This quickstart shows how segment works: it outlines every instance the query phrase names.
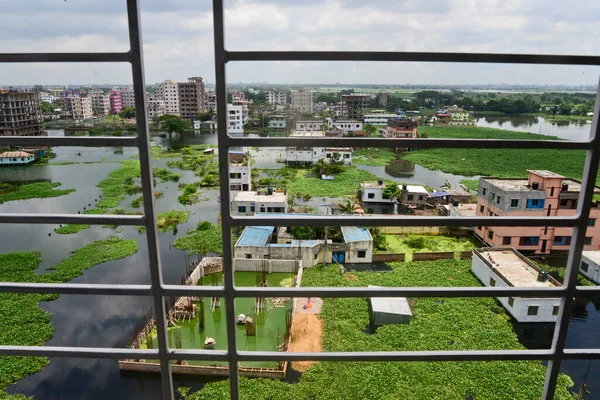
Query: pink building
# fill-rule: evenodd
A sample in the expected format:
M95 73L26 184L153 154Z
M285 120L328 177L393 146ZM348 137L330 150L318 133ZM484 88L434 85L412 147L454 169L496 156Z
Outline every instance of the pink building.
M120 112L122 108L122 104L121 93L118 91L110 91L110 108L111 114L115 115L119 113Z
M476 212L476 216L525 216L529 217L552 216L575 216L581 187L581 183L547 170L529 170L529 179L480 178ZM553 251L569 251L573 229L569 227L489 227L474 227L475 234L491 247L510 246L521 251L531 251L537 254L547 254ZM585 240L584 250L600 250L600 203L595 202L591 208ZM600 194L600 187L593 191Z
M418 137L418 122L410 120L394 120L390 119L387 124L385 136L387 137L394 138L414 138Z

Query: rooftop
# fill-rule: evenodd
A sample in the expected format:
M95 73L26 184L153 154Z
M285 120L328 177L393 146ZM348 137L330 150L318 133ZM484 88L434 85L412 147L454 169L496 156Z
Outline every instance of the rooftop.
M505 191L542 191L540 190L535 190L530 187L526 187L529 185L529 181L526 179L512 179L490 178L481 178L484 180L501 189ZM561 182L564 184L568 184L568 190L565 192L578 193L581 191L581 183L570 179L565 179ZM600 193L600 188L596 187L593 193Z
M600 251L583 251L582 254L583 257L585 257L591 261L595 263L600 265Z
M413 316L407 298L403 297L371 297L370 301L373 312L377 312L393 314L402 315ZM373 286L369 285L369 287L379 287L377 286Z
M458 206L449 205L452 207L457 211L460 216L465 217L475 217L476 215L476 204L458 204Z
M365 188L384 188L387 186L383 183L384 184L379 184L378 182L364 182L360 185Z
M29 157L32 155L30 154L25 152L19 151L14 151L10 152L4 152L0 154L0 158L14 158Z
M273 192L273 195L259 194L254 191L243 191L237 192L234 196L233 201L243 201L266 202L287 202L287 195L283 192Z
M407 191L411 193L419 193L428 194L428 191L423 186L419 185L407 185L406 188Z
M537 281L540 270L532 265L526 259L513 249L506 248L504 249L485 248L475 250L473 255L477 255L495 270L497 274L503 277L514 287L550 287L561 286L558 282L551 278L544 282Z
M236 245L237 246L249 246L262 247L266 246L268 242L270 237L274 230L274 227L270 226L250 226L245 228L243 232Z
M362 227L344 226L340 227L344 240L347 244L348 242L361 241L367 241L372 240L371 235L367 228Z
M315 130L311 131L293 131L290 136L293 137L322 137L324 136L324 132L320 130Z
M527 172L534 174L543 178L552 178L565 179L565 177L554 172L547 170L527 170Z

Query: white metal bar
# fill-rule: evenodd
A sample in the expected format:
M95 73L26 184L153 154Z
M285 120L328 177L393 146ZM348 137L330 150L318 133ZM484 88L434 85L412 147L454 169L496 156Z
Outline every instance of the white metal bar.
M59 283L52 284L48 283L7 282L0 282L0 292L5 293L36 293L59 294L101 295L116 295L139 296L148 296L152 294L150 285L131 285L125 284L121 285L117 284Z
M168 339L165 300L162 296L161 289L162 283L162 271L159 250L158 233L154 203L154 190L151 160L150 137L147 119L145 78L144 77L143 52L139 0L127 0L127 9L133 82L136 110L137 114L136 123L137 128L142 188L144 211L146 218L146 235L148 246L148 252L154 312L157 333L158 349L161 371L161 383L163 398L169 400L174 398L174 391L170 364L168 354Z
M490 63L513 64L539 64L562 65L600 65L600 56L574 55L523 54L507 53L460 53L438 52L393 52L371 51L226 51L226 62L233 61L354 61L407 62L434 62L457 63Z
M145 216L139 215L112 215L90 214L51 214L19 213L0 213L0 223L21 224L77 224L100 225L113 225L136 226L144 225L146 220Z
M0 53L0 63L27 63L50 62L59 62L64 63L68 62L72 63L87 62L126 62L130 61L130 56L128 52L103 52L87 53L81 52L83 53Z
M43 146L47 146L51 147L58 146L70 146L93 147L137 147L137 137L92 137L48 136L0 136L0 146L34 146L38 147Z

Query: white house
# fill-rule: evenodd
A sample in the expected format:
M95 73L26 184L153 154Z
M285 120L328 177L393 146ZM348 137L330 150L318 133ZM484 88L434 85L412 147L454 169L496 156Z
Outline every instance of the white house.
M266 195L255 191L242 191L235 193L232 201L231 208L232 215L237 216L252 216L259 212L262 213L283 213L287 212L288 196L282 191L276 191L268 190Z
M235 192L242 191L249 191L252 189L251 184L251 166L245 152L238 150L229 150L229 179L230 191L234 192L231 197L233 198Z
M421 205L427 203L428 193L426 188L420 185L402 185L402 192L401 201L406 204Z
M285 118L274 118L270 120L268 124L268 128L273 129L285 129L286 127L286 122Z
M349 147L337 148L327 147L329 148L325 148L325 160L328 161L333 157L333 153L339 153L340 155L340 159L343 160L345 165L351 165L352 161L353 149Z
M295 130L298 131L321 131L326 124L325 120L316 119L314 120L302 120L296 121L295 126Z
M244 110L242 105L237 105L227 104L227 125L228 133L244 133L244 121L243 114Z
M400 120L405 118L405 115L391 114L380 113L378 114L368 114L364 116L363 121L366 126L368 124L378 126L386 126L389 120Z
M510 248L484 248L473 250L471 271L485 286L494 287L557 287L562 285L514 249ZM560 298L512 297L497 297L498 300L517 322L556 322L560 303Z
M289 165L314 165L321 159L325 157L325 147L312 147L290 146L286 148L285 162ZM289 137L324 137L324 131L315 131L307 130L305 131L294 131Z
M358 120L341 120L333 121L333 120L329 122L329 129L341 129L344 133L351 132L361 131L363 128L363 122Z
M386 187L382 180L377 182L367 182L361 184L362 192L361 198L363 203L393 203L395 199L384 197L383 195L383 191Z
M582 251L582 259L579 271L580 273L593 282L600 285L600 251Z

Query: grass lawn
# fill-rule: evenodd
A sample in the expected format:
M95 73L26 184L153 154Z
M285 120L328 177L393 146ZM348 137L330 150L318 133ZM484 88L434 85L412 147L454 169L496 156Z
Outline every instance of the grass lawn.
M375 181L381 179L367 171L359 170L352 166L348 166L340 173L335 176L334 180L323 180L315 176L312 171L303 169L294 169L296 174L294 178L289 180L287 184L288 195L295 195L296 197L308 195L311 197L331 197L331 198L355 195L360 187L361 182Z
M55 189L62 184L59 182L36 182L22 185L15 184L15 185L7 183L0 184L0 204L10 201L21 200L36 198L46 198L62 196L73 192L77 189Z
M217 224L213 224L206 222L201 222L197 229L189 231L187 235L179 238L174 241L173 246L180 250L187 250L191 254L203 254L209 252L213 252L218 254L222 254L222 236L221 226Z
M68 281L82 274L84 270L104 262L127 257L138 251L137 240L127 240L114 237L104 240L99 240L73 252L71 256L51 268L51 272L44 274L35 274L34 270L38 267L41 261L41 252L20 252L0 254L0 281L15 282L59 283ZM52 337L53 329L50 323L50 314L38 307L38 302L56 299L57 295L43 294L0 293L0 345L40 346ZM49 361L44 357L0 357L0 399L26 399L21 395L9 395L4 392L5 388L26 376L42 369Z
M426 399L463 400L469 395L475 399L497 400L541 398L546 369L539 361L498 361L486 362L321 362L308 369L296 384L264 379L240 379L241 399L313 400L372 399L422 400ZM369 308L366 298L327 298L320 316L324 323L324 351L390 351L524 349L513 330L509 317L494 298L419 298L410 300L414 316L408 325L389 325L378 328L376 334L367 335L364 330L369 323ZM364 287L369 285L394 286L482 286L470 271L471 260L440 260L429 262L392 263L393 271L384 273L354 272L352 280L341 277L336 267L314 267L304 271L302 286L331 286ZM229 399L229 381L208 383L201 391L186 395L187 400ZM574 384L568 376L560 375L555 399L572 399L566 389Z
M393 149L385 148L358 148L354 150L353 157L353 163L358 165L377 166L385 166L389 164L389 162L397 158L397 156Z
M171 230L181 223L187 222L191 214L187 211L166 211L157 214L157 225L159 232L166 232ZM141 233L146 232L146 226L139 226L135 228Z
M414 162L428 168L454 174L468 176L478 175L511 178L527 178L527 169L547 169L574 179L581 179L585 155L584 151L541 149L424 149L409 152L404 154L403 158ZM418 131L426 134L431 138L443 138L513 139L554 140L559 138L551 136L539 135L522 132L514 132L497 129L476 127L437 127L421 126ZM600 176L596 182L600 183Z
M392 253L405 253L407 256L407 261L410 261L412 253L417 252L448 252L452 251L457 252L468 251L482 244L472 237L454 237L438 235L419 235L415 234L399 235L386 234L387 249L379 252Z

